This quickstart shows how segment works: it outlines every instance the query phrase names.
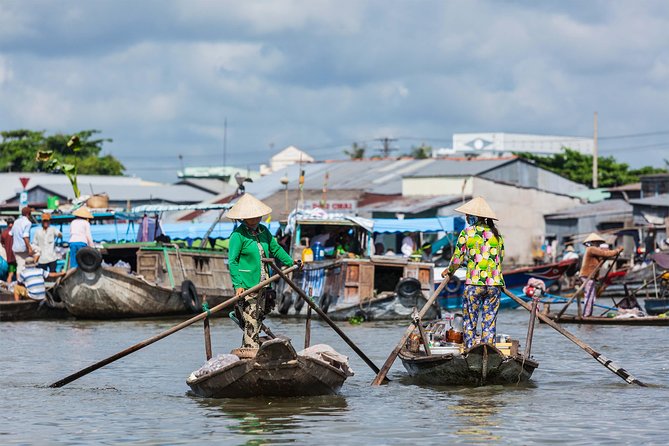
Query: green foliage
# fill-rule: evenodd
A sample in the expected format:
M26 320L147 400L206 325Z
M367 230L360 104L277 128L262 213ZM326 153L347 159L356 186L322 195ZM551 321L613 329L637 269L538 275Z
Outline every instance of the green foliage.
M426 159L431 157L433 148L429 145L424 143L419 146L413 146L409 155L411 158L418 159Z
M47 167L47 158L56 158L64 165L78 165L78 174L122 175L125 168L117 159L110 155L100 156L104 143L113 141L104 137L97 139L93 137L101 131L95 130L89 130L81 131L75 134L79 139L80 144L75 150L67 145L73 135L56 134L47 136L44 131L36 131L21 129L0 132L0 172L32 172L52 170Z
M364 159L365 157L366 146L364 144L362 145L357 144L359 143L354 142L351 148L346 150L344 150L344 153L352 159Z
M588 186L592 185L592 163L593 157L568 148L563 148L563 152L549 156L545 156L524 152L516 153L517 156L530 161L541 167L574 181ZM629 164L617 162L613 156L598 157L598 187L611 187L638 182L640 175L659 173L666 173L667 169L648 166L637 169L630 169Z

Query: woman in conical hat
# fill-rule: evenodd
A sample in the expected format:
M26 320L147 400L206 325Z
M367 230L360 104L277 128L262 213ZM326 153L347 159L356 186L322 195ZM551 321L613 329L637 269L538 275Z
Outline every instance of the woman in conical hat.
M454 210L466 215L469 224L460 234L448 269L442 272L445 281L459 268L465 266L467 270L463 300L464 330L465 348L471 348L475 339L479 311L481 312L482 322L481 343L494 344L496 332L496 319L500 304L501 289L504 285L504 280L502 274L502 263L504 255L504 240L493 222L498 218L486 201L481 197L477 197Z
M606 249L602 246L606 241L605 239L596 233L592 233L584 240L583 244L587 247L583 259L579 275L585 283L584 290L585 302L583 312L583 316L587 317L591 316L596 297L596 291L597 273L592 276L600 261L616 257L623 251L622 247L614 250Z
M271 213L272 209L249 193L245 193L225 215L229 218L242 222L234 231L229 239L229 269L233 285L238 295L269 277L267 268L262 262L262 258L271 257L278 259L283 265L289 266L293 265L293 260L278 243L266 226L260 224L262 217ZM252 293L239 302L237 307L241 316L244 331L242 347L254 349L259 348L259 339L262 322L265 313L271 310L267 303L270 294L267 288L257 293Z

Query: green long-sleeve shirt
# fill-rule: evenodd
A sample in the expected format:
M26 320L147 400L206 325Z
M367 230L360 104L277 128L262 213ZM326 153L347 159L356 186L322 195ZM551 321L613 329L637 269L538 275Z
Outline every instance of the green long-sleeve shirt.
M293 260L278 243L267 228L263 224L258 225L255 235L245 224L241 224L232 234L230 238L229 249L229 267L232 283L235 289L240 288L248 289L256 285L260 282L262 264L257 242L260 242L266 255L279 260L283 264L290 267L293 263Z

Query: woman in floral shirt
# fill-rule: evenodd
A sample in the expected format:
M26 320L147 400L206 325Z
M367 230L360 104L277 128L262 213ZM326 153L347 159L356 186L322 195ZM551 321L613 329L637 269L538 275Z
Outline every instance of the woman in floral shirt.
M500 304L501 289L504 285L504 280L502 274L502 263L504 255L504 243L501 235L495 226L496 215L483 198L477 197L454 210L466 214L469 225L459 235L457 244L448 269L443 272L443 277L450 276L458 269L463 267L467 269L463 302L465 348L471 348L474 342L479 313L481 310L482 320L481 343L494 344L496 331L496 319Z

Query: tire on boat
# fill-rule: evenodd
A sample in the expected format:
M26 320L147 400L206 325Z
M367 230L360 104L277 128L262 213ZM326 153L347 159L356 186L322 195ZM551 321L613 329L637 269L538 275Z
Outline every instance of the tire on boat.
M417 306L418 300L422 295L422 286L419 280L415 278L402 278L397 284L395 288L395 293L396 293L400 303L404 306L409 308Z
M102 262L102 256L99 251L91 247L84 247L77 251L76 256L76 260L78 264L78 268L86 272L94 272L101 266Z
M454 276L450 278L449 282L446 284L445 288L448 293L454 293L458 291L460 289L461 285L461 279L458 277L454 275Z
M286 289L280 296L277 303L277 309L280 314L285 315L287 314L290 308L293 303L293 299L292 292Z
M199 297L197 293L196 287L191 280L184 280L181 285L181 297L186 309L193 313L198 313L202 310L200 301Z

